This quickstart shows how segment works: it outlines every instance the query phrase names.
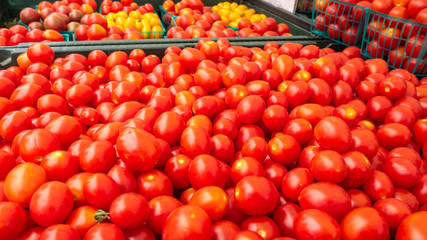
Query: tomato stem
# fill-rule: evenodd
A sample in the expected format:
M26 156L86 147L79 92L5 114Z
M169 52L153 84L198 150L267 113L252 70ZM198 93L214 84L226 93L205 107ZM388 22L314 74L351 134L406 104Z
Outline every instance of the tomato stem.
M104 211L105 210L100 209L99 210L98 209L94 215L95 221L99 223L103 222L106 219L110 220L109 213Z

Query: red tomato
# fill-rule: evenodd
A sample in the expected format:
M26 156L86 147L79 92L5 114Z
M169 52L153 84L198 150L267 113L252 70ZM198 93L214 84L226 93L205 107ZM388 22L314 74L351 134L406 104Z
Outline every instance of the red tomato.
M263 177L257 176L247 176L239 181L236 185L235 194L235 200L238 208L244 213L257 216L262 215L269 213L275 209L279 199L279 195L273 183L269 180Z
M142 196L138 194L134 193L124 193L116 198L111 204L110 209L109 207L110 218L113 223L122 229L126 229L127 230L131 229L135 229L143 225L147 220L149 216L149 206L147 200Z
M397 229L402 221L412 213L409 207L405 203L400 200L393 198L387 198L385 199L381 199L376 202L373 206L385 219L387 222L391 231L394 233Z
M161 155L160 150L160 145L154 136L147 132L146 131L133 128L126 128L120 132L117 141L116 146L119 157L125 162L127 166L134 170L145 171L151 169L156 165L159 160Z
M53 151L45 155L41 161L40 166L46 171L47 177L50 181L59 181L64 182L74 175L78 173L79 167L78 159L74 158L70 153L66 151L59 150L57 151Z
M47 181L46 173L43 168L33 163L23 163L13 168L6 177L4 184L4 191L6 196L9 201L17 203L25 207L29 207L31 198L36 190L43 184Z
M158 234L161 234L163 228L168 216L169 216L172 211L181 206L183 204L176 199L170 196L160 196L155 198L151 199L149 203L150 211L149 217L147 221L148 225L152 231Z
M326 117L317 124L314 129L314 137L316 141L322 148L327 149L334 150L340 153L346 151L350 147L351 141L351 134L350 129L344 121L339 118L335 117Z
M317 181L328 182L336 183L337 184L341 182L346 178L347 174L347 166L345 162L343 157L338 153L334 151L329 150L325 150L318 153L314 156L310 163L310 171L313 176Z
M167 175L160 171L156 169L152 169L143 173L139 176L137 180L138 188L138 192L148 200L150 200L156 197L164 195L167 196L173 196L173 185L171 181L167 176Z
M101 140L103 141L95 141L89 144L80 154L80 167L86 172L90 172L94 173L99 172L107 172L113 167L117 160L116 152L113 144L107 141Z
M34 129L25 134L22 138L19 145L19 153L22 159L27 162L31 162L39 164L42 160L45 155L53 151L61 149L60 141L59 143L59 138L49 131L42 129Z
M228 198L226 192L220 188L215 186L208 186L200 189L196 191L190 200L188 204L197 206L203 209L208 215L212 221L216 221L220 219L224 216L228 209Z
M41 43L37 43L30 46L27 50L27 55L30 61L34 63L39 62L45 63L46 64L50 64L53 62L54 58L54 52L51 47L45 44Z
M75 209L73 211L70 215L66 221L66 224L70 225L72 227L77 230L80 235L80 237L84 237L84 236L91 227L97 224L97 222L95 219L95 214L97 211L97 209L91 206L87 205L86 206L82 206Z
M104 239L107 240L124 240L126 239L121 229L115 225L110 223L99 223L90 228L84 238L86 240Z
M13 202L0 202L0 221L1 225L0 230L0 234L2 237L2 239L9 240L15 239L24 231L26 227L26 223L27 215L23 207Z
M401 224L400 224L396 234L396 240L410 239L414 237L422 236L426 236L426 230L422 227L423 225L423 220L426 216L427 214L425 211L421 211L413 214L404 219Z
M363 207L352 210L342 221L341 224L342 233L342 237L346 239L384 239L384 240L389 238L389 227L387 222L384 218L378 211L371 207Z
M294 224L294 228L295 234L297 238L302 240L308 239L341 239L341 230L336 220L329 215L323 212L316 209L308 209L302 211L295 216ZM319 227L313 228L312 226L315 225Z
M212 223L205 211L199 207L190 205L186 205L177 208L170 214L165 223L162 233L162 239L168 240L171 239L192 239L209 240L213 234L213 228Z
M83 186L83 190L84 196L87 200L89 204L97 208L104 209L108 209L116 197L120 195L120 189L117 183L111 178L107 175L103 173L95 173L87 178L84 182Z
M30 206L29 206L32 219L41 226L45 227L64 222L67 219L73 208L74 202L74 197L71 191L65 183L55 181L51 181L53 182L48 182L42 185L36 190L31 198Z
M390 179L385 173L375 170L373 170L371 175L368 179L364 184L363 187L363 191L368 194L372 201L377 201L377 200L389 197L393 197L394 195L394 188L393 184Z
M82 133L82 127L81 125L76 118L69 116L61 116L57 118L56 118L49 123L45 128L47 130L51 132L57 136L63 149L68 148L71 144L72 143L79 138L81 133Z

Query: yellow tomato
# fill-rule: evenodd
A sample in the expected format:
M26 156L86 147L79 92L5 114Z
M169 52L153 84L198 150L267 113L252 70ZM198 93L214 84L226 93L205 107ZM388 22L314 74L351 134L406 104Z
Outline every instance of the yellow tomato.
M107 14L106 17L107 20L112 19L114 20L115 18L115 13L111 12Z
M132 11L129 13L129 17L131 17L135 19L141 19L141 15L143 15L138 11Z
M217 13L220 8L218 5L216 5L212 7L212 11L215 13Z
M151 28L150 20L144 19L142 21L143 26L147 26Z
M244 15L249 18L250 17L255 14L255 10L253 9L248 9L244 11Z
M155 26L151 29L152 33L150 34L150 38L157 38L155 39L161 38L163 29L162 28L161 26Z
M233 9L238 7L238 4L236 2L232 2L234 3L231 3L231 8Z
M118 17L120 18L117 18L115 22L116 22L116 25L124 25L124 23L126 19L122 17Z
M238 20L234 21L233 21L228 24L229 26L234 28L238 28Z
M240 14L236 13L237 12L232 12L228 15L228 19L231 21L234 21L238 19L239 17L240 19Z
M129 15L125 12L123 11L119 11L121 12L116 13L116 18L122 17L123 18L127 18L128 16Z
M266 19L268 17L264 14L260 14L260 16L262 20L262 21Z
M233 10L234 12L238 14L238 15L242 17L243 15L244 17L244 11L241 9L237 8Z
M221 8L218 12L219 15L224 16L229 16L230 12L230 10L229 9Z
M152 27L156 26L160 26L161 24L160 25L160 20L157 18L151 18L150 20L150 24Z
M230 21L227 16L221 15L221 19L225 24L229 24Z
M152 31L151 26L144 25L142 29L142 32L144 39L150 38L150 31Z
M135 28L135 24L136 22L134 18L127 18L124 23L123 25L125 29L128 28Z
M139 31L141 31L143 27L143 25L142 21L137 21L135 24L135 28Z
M243 10L243 11L248 9L249 8L245 5L241 4L236 8Z
M108 27L112 26L116 26L115 22L110 20L107 20Z

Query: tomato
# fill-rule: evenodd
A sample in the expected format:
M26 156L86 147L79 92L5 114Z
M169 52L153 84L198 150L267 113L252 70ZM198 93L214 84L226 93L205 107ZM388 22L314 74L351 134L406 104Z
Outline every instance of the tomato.
M83 193L89 204L97 208L104 209L108 209L116 197L120 195L120 189L117 183L107 175L103 173L95 173L84 180L83 187Z
M232 239L230 238L236 234L236 233L240 231L240 228L233 222L226 220L220 220L222 221L218 221L213 224L213 234L212 238L215 239Z
M409 143L411 135L411 132L408 127L399 123L389 123L378 129L377 134L377 136L380 144L385 147L389 149L393 149L393 148L406 146Z
M390 157L386 159L383 167L383 171L389 176L391 181L393 182L394 186L404 188L408 188L415 185L419 181L420 175L419 168L416 166L409 160L405 158L397 157Z
M344 160L347 167L347 174L343 181L338 184L345 189L350 189L355 188L360 186L367 181L371 173L371 165L369 161L366 156L359 152L355 151L350 151L352 152L347 152L342 155Z
M101 223L95 225L89 229L84 238L84 240L93 240L97 239L114 240L124 240L126 239L121 229L115 225L111 223Z
M15 159L13 156L13 155L8 152L1 150L0 151L0 181L4 181L7 175L16 165Z
M204 69L199 69L195 72L194 79L196 84L202 87L207 91L211 92L215 91L219 89L222 81L222 76L220 72L218 70L210 68L202 68Z
M45 63L46 64L50 64L53 62L54 58L54 52L51 47L45 44L41 43L37 43L30 46L27 50L27 55L30 61L34 63L39 62Z
M53 151L45 155L41 161L40 166L45 170L47 177L50 181L59 181L64 182L74 175L78 173L79 167L78 159L74 158L70 153L66 151L59 150L57 151Z
M197 69L197 65L203 60L206 60L207 58L203 52L197 49L189 48L185 48L180 52L179 57L179 61L181 65L187 73L189 73L193 72Z
M426 204L427 202L427 190L426 192L427 186L427 174L423 174L420 179L418 183L416 185L409 189L415 196L419 202L420 205ZM6 182L5 183L6 185Z
M115 150L114 145L107 141L94 141L87 146L80 154L80 165L83 170L87 172L93 172L91 173L100 172L106 172L112 168L115 163L117 159Z
M378 211L371 207L362 207L353 210L342 220L341 225L342 233L342 237L346 239L389 239L389 227L387 222L384 218Z
M124 193L116 198L111 204L109 211L109 216L112 222L119 227L126 230L135 229L143 225L147 220L149 216L149 206L147 200L142 196L138 194L134 193Z
M151 169L156 165L159 160L161 155L160 151L160 145L154 136L147 132L146 131L133 128L126 128L120 132L119 137L118 135L116 146L119 157L125 162L127 166L134 170L145 171Z
M243 68L243 67L236 65L229 65L221 72L222 76L222 82L227 88L237 84L244 85L246 81L246 73Z
M66 223L78 231L80 237L84 237L84 236L91 227L97 224L97 222L95 219L95 214L97 211L97 209L91 206L87 205L86 206L82 206L75 209L73 211L70 215L66 221Z
M263 113L266 107L266 105L264 101L260 96L256 95L249 95L251 96L247 96L241 100L237 106L237 114L239 118L242 122L247 124L254 123L255 123L262 118Z
M295 234L298 239L341 239L341 231L339 226L336 220L329 215L323 212L316 209L308 209L302 211L295 216L294 225ZM315 228L312 226L316 226Z
M0 202L0 221L1 225L0 230L0 235L3 237L1 238L6 240L10 239L14 239L20 235L24 231L26 227L26 217L27 219L26 213L23 207L13 202Z
M40 236L43 231L46 228L38 227L34 227L29 229L28 229L21 234L17 239L21 240L25 240L40 239Z
M64 222L67 219L73 208L74 203L74 199L73 195L71 191L65 183L55 181L51 181L46 183L42 185L36 190L31 198L30 207L29 205L31 217L35 222L41 226L45 227Z
M388 198L384 199L381 199L376 202L373 207L383 216L388 223L389 227L392 232L395 232L399 226L402 221L412 213L409 207L405 203L400 200L393 198Z
M318 153L314 156L310 163L310 171L312 175L317 181L328 182L336 183L337 184L341 182L346 178L347 174L347 166L343 157L338 153L334 151L329 150L325 150Z
M265 216L260 216L262 217L250 217L245 220L241 225L241 230L243 231L247 230L252 231L259 234L263 239L272 239L276 237L279 237L280 233L279 229L275 222L271 219Z
M256 176L248 176L241 179L236 185L235 194L235 200L238 208L244 213L257 216L262 215L269 213L275 209L279 199L279 195L273 183L269 180L264 177Z
M188 204L197 206L203 209L208 215L212 221L216 221L220 219L224 216L228 209L228 198L226 192L220 188L215 186L209 186L198 189L194 194L190 200Z
M57 136L58 137L61 144L62 148L67 148L73 142L79 138L81 133L82 133L82 127L80 123L74 117L68 116L61 116L51 121L45 128L47 130L51 132Z
M31 198L36 190L43 184L47 181L46 173L43 168L33 163L23 163L13 168L6 177L4 184L4 190L5 194L9 201L17 203L25 207L29 207Z
M53 151L61 149L60 143L58 137L54 135L54 134L47 130L41 129L34 129L25 134L22 138L19 145L19 153L23 160L29 162L40 163L45 155Z
M372 201L376 201L383 198L392 197L394 196L394 187L392 182L388 176L384 173L377 170L373 170L371 175L362 187L364 192L368 194Z
M201 127L197 126L190 126L185 129L182 133L181 138L181 147L184 154L188 156L193 158L198 156L202 154L209 154L211 149L211 145L209 136L205 129Z
M174 112L169 111L161 114L160 115L155 122L153 128L153 135L168 142L170 146L178 145L181 135L185 128L185 124L182 118L178 114Z
M327 117L323 119L315 126L314 131L314 137L316 141L320 146L322 148L327 149L334 150L338 152L344 152L350 147L351 141L351 134L350 129L344 121L339 118L331 116L332 117Z
M188 205L176 208L169 216L166 221L162 233L162 239L206 239L206 240L210 239L213 233L213 227L208 215L200 208L196 206Z
M222 134L218 134L211 137L211 150L210 154L219 160L226 163L230 162L235 151L235 147L233 141L227 136Z
M162 230L167 218L172 211L181 206L183 204L176 199L170 196L159 196L150 200L149 205L150 209L150 213L147 222L148 225L152 231L158 234L161 234Z
M402 221L397 230L396 236L396 240L409 239L415 237L417 237L426 236L425 229L422 228L422 222L426 215L426 211L422 211L420 212L414 213L409 216Z
M230 239L233 240L244 240L248 239L253 240L263 240L263 238L258 234L252 231L248 230L243 230L238 232Z
M16 88L12 93L10 97L10 100L14 103L16 107L21 108L27 106L31 106L35 107L37 103L37 101L43 94L43 88L39 85L38 84L29 82L21 85Z
M124 233L126 238L130 240L144 239L149 240L154 240L156 239L154 233L148 228L144 226L133 230L125 231Z
M297 160L300 153L301 149L299 144L295 138L289 135L284 134L282 135L278 135L273 138L268 142L269 152L269 156L275 161L285 165L290 164Z

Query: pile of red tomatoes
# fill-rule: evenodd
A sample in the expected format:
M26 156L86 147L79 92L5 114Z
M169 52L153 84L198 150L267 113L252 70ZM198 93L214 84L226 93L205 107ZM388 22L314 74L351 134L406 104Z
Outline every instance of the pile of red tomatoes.
M226 39L201 39L195 48L168 47L163 57L147 54L141 49L134 49L128 54L119 50L110 54L95 49L87 56L75 53L56 59L52 48L41 43L30 46L18 59L18 64L0 72L0 239L230 239L234 240L249 239L263 240L320 239L427 239L425 223L427 216L427 78L419 79L404 69L390 70L383 59L361 60L359 48L350 47L341 52L312 45L268 42L263 48L234 46Z

